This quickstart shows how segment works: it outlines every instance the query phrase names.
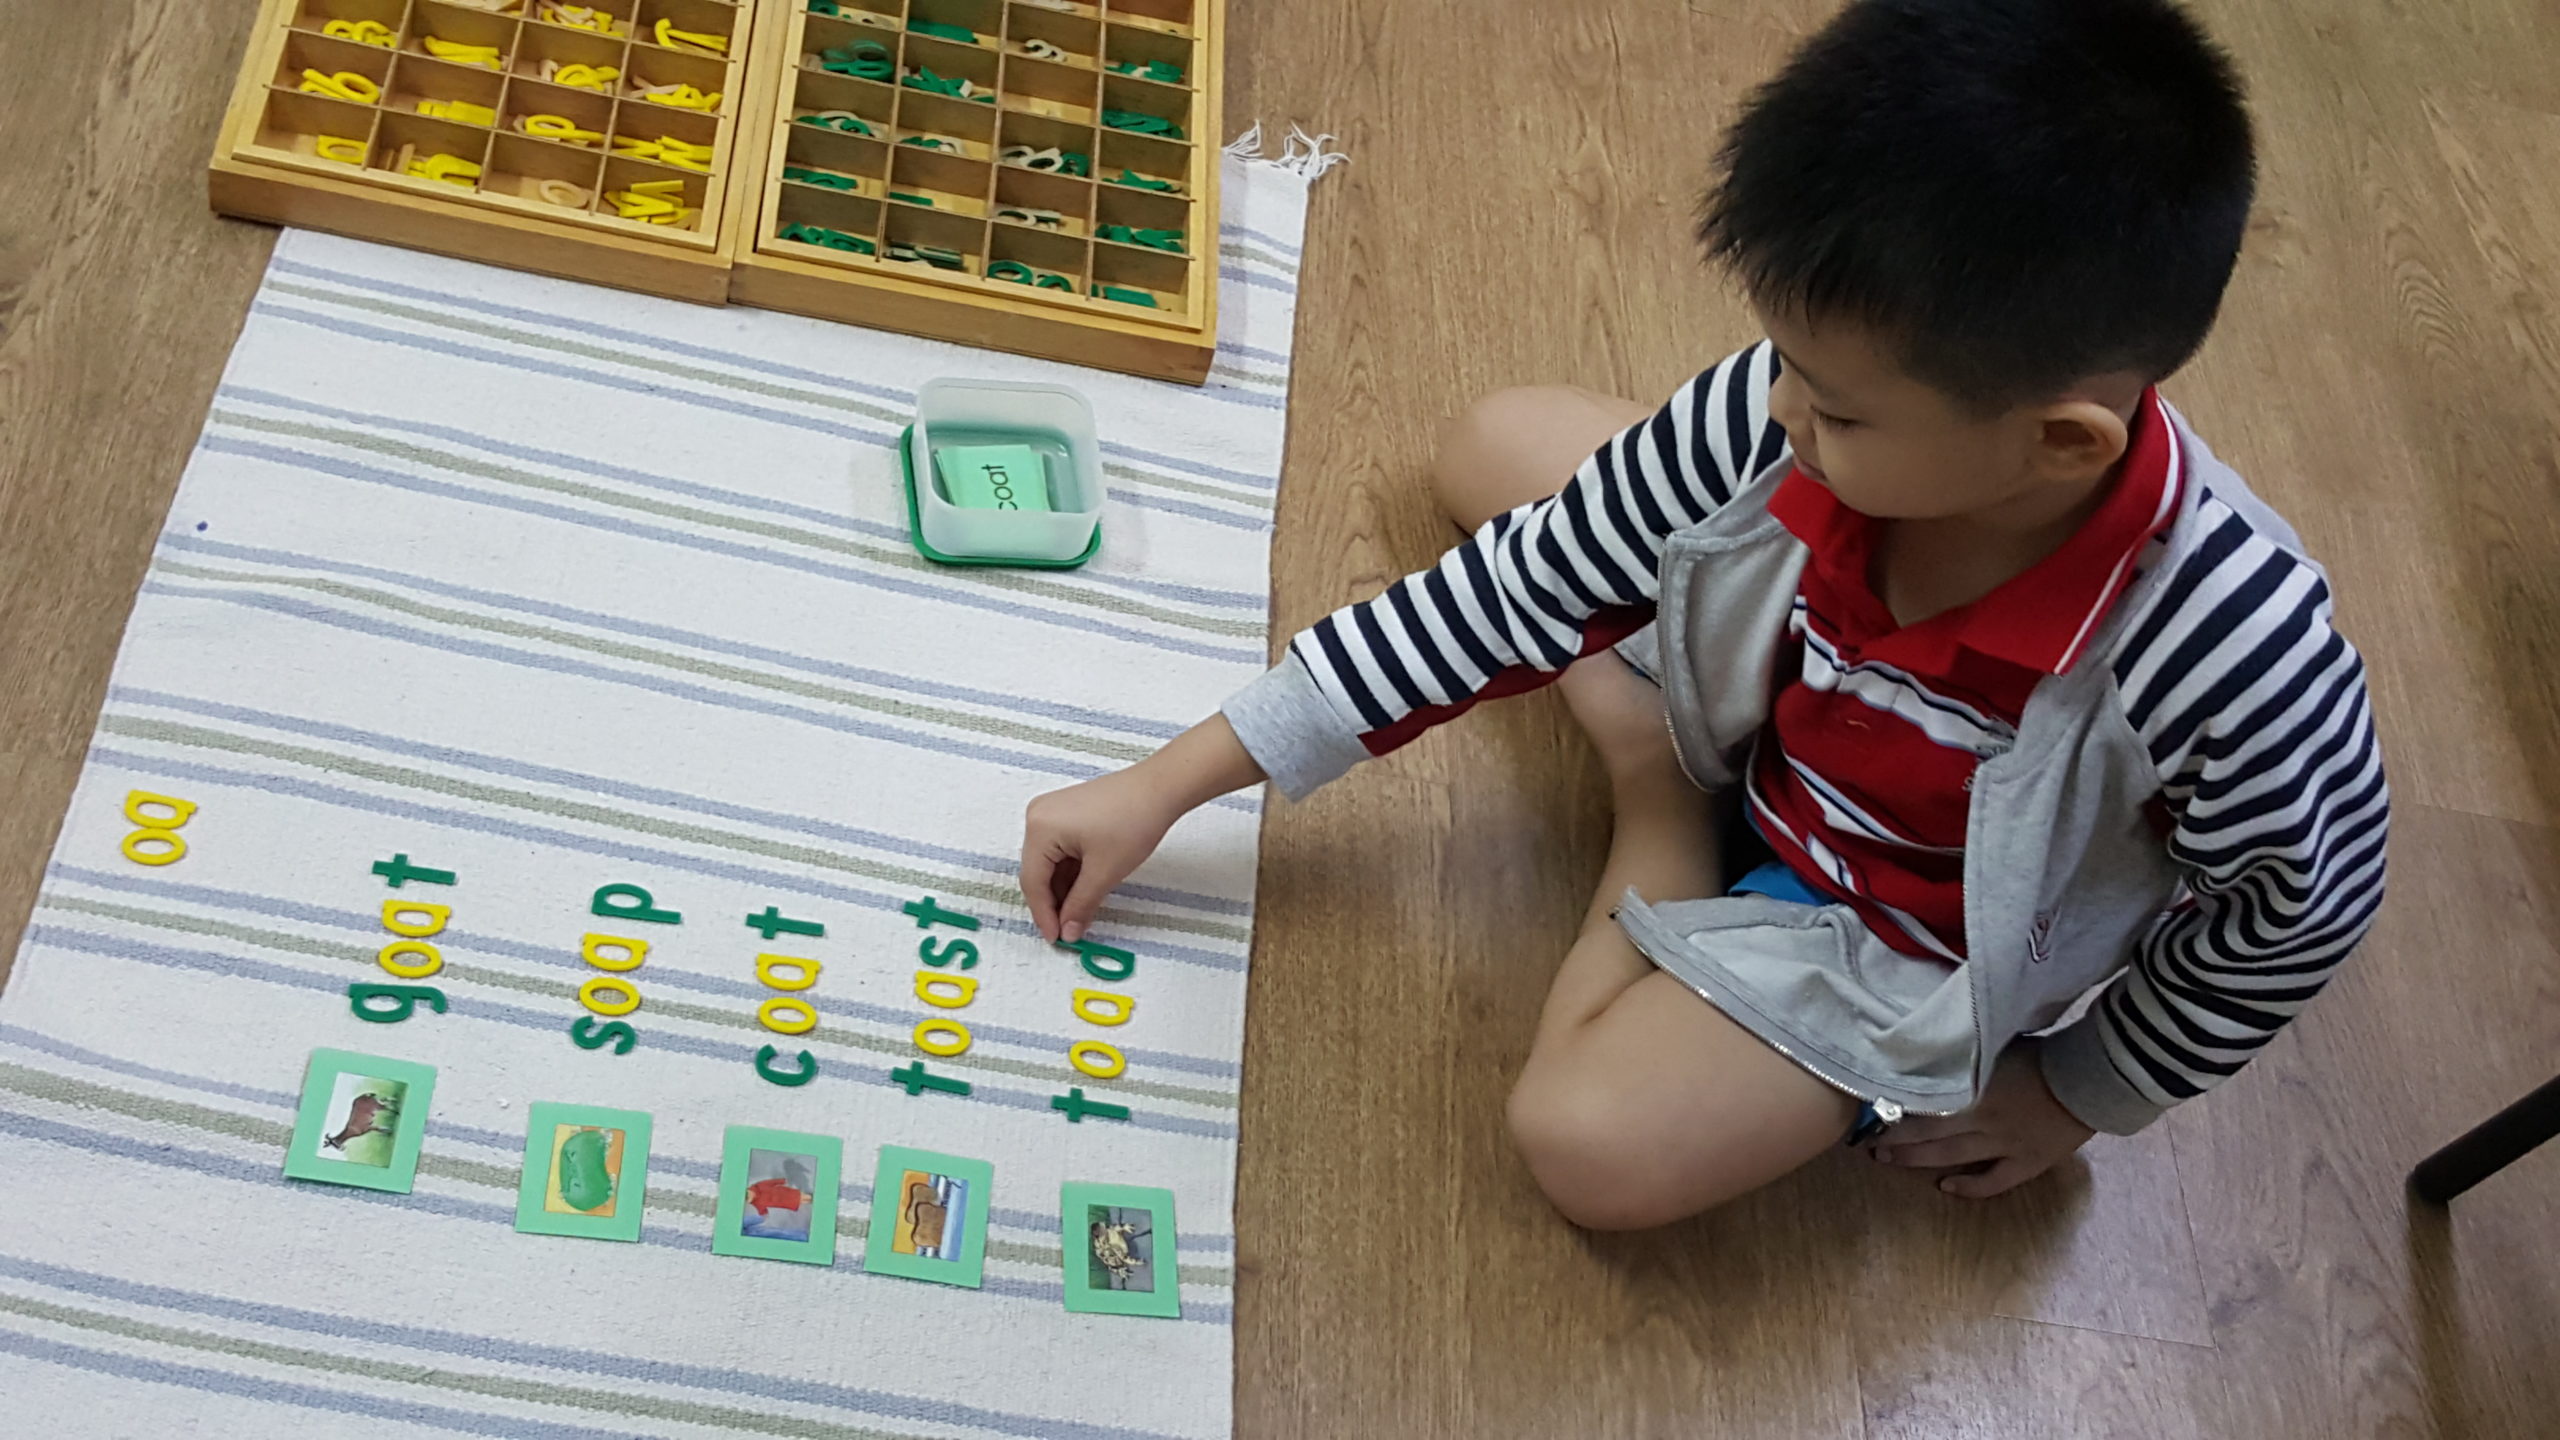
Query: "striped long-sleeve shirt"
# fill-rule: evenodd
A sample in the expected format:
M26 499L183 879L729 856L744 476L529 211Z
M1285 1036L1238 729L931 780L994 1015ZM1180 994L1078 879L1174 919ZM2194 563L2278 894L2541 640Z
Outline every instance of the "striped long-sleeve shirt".
M2106 1054L2127 1085L2156 1107L2198 1094L2245 1063L2313 995L2368 927L2381 898L2387 798L2358 656L2331 627L2329 591L2318 569L2268 532L2282 530L2251 498L2219 496L2200 480L2188 545L2142 547L2137 564L2168 567L2103 653L2073 658L2108 665L2126 718L2156 767L2163 843L2184 882L2178 899L2139 941L2095 1012ZM1280 667L1226 707L1246 745L1285 791L1300 795L1367 755L1383 754L1483 699L1544 685L1575 659L1620 640L1650 620L1665 544L1752 483L1777 484L1791 465L1783 432L1767 415L1775 352L1764 343L1692 379L1660 410L1603 445L1557 495L1497 517L1435 566L1325 618L1294 639Z

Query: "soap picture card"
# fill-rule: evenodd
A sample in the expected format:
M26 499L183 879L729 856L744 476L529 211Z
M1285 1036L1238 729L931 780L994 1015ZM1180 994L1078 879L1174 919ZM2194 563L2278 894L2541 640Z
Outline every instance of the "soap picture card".
M883 1146L878 1159L864 1260L865 1271L975 1289L982 1284L986 1228L992 1183L992 1166L987 1162L895 1146Z
M843 1143L834 1137L733 1125L726 1130L712 1236L714 1254L828 1265L835 1260Z
M404 1194L411 1192L437 1074L431 1066L322 1047L309 1056L294 1130L288 1146L283 1172L291 1178Z
M1173 1192L1161 1188L1070 1181L1062 1186L1060 1198L1065 1308L1074 1312L1176 1318L1181 1314Z
M955 506L963 508L1050 512L1052 508L1045 458L1030 445L954 445L934 448L933 460L945 497Z
M644 1112L539 1101L530 1107L515 1227L522 1233L632 1242L640 1240L652 1122Z

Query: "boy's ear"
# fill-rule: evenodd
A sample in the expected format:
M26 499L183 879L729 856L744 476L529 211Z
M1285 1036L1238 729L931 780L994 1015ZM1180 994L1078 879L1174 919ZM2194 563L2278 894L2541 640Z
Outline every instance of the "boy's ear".
M2033 419L2037 427L2033 462L2041 478L2056 482L2085 482L2101 475L2125 454L2130 440L2127 422L2111 408L2091 400L2063 400L2040 408Z

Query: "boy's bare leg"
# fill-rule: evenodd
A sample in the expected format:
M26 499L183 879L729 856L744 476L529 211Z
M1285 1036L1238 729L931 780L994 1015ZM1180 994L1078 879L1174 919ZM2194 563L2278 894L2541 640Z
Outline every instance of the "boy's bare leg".
M1572 666L1559 684L1611 771L1615 818L1611 852L1580 935L1558 968L1531 1051L1509 1102L1514 1141L1541 1188L1568 1219L1593 1229L1642 1229L1702 1212L1788 1173L1841 1141L1855 1117L1855 1103L1780 1054L1642 955L1610 916L1629 885L1650 902L1719 894L1719 875L1707 798L1680 773L1663 724L1660 691L1606 651Z
M1760 1041L1643 956L1610 917L1627 887L1654 901L1718 894L1720 879L1708 799L1681 772L1664 723L1661 692L1613 653L1603 652L1568 668L1558 687L1609 769L1615 812L1611 851L1583 927L1552 984L1530 1057L1510 1097L1509 1118L1515 1141L1541 1188L1568 1219L1597 1230L1644 1228L1695 1214L1783 1175L1839 1141L1854 1117L1855 1104ZM1587 391L1555 387L1498 392L1477 403L1446 431L1433 480L1445 511L1464 529L1557 490L1600 443L1650 412L1644 406Z

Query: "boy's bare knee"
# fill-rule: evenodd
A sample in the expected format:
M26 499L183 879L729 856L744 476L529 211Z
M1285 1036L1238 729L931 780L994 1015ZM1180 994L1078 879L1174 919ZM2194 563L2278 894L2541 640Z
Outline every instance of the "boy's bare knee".
M1442 512L1461 528L1471 532L1491 517L1523 501L1508 498L1519 487L1513 441L1535 429L1537 413L1555 408L1550 387L1509 387L1479 397L1443 425L1431 469L1433 492Z
M1703 1196L1681 1186L1659 1156L1646 1154L1621 1125L1613 1124L1615 1105L1595 1087L1574 1084L1570 1077L1543 1078L1531 1073L1513 1090L1506 1112L1514 1144L1538 1186L1558 1212L1575 1225L1598 1232L1649 1229L1698 1213L1727 1197Z
M1495 515L1558 492L1595 448L1644 412L1643 407L1567 385L1512 387L1494 391L1475 400L1444 426L1431 469L1432 488L1442 512L1470 533Z

